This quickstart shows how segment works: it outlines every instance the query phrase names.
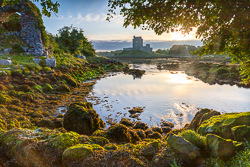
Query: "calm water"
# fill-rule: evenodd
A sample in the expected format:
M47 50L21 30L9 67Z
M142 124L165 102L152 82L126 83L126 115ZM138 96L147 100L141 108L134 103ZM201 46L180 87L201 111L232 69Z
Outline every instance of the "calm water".
M89 93L89 100L95 104L94 108L103 120L107 120L112 119L118 121L123 117L130 119L128 109L136 106L145 107L143 112L140 116L141 121L153 126L157 126L163 120L175 123L175 127L179 128L190 122L199 108L207 108L216 110L223 113L230 112L239 112L250 111L250 89L240 88L236 86L224 85L209 85L195 78L187 76L184 72L178 72L177 74L173 74L169 71L165 70L160 71L156 69L156 65L131 65L131 68L145 69L147 73L139 79L133 79L133 76L120 73L113 76L111 75L98 81L94 86L93 92Z

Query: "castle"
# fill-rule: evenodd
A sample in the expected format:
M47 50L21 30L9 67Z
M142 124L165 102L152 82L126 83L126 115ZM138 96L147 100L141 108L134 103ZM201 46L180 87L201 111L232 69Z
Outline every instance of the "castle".
M150 48L150 44L146 44L146 46L143 46L143 39L140 37L135 37L134 35L133 44L133 48L123 48L123 51L138 50L140 50L148 52L152 52L153 48Z

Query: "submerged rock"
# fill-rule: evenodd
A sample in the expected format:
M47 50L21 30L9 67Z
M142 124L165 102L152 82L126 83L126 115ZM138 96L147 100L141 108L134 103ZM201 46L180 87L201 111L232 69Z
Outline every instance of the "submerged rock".
M177 152L182 153L188 155L191 160L196 158L200 156L201 156L200 150L199 148L195 146L191 143L183 138L183 137L176 135L175 135L172 133L170 133L167 139L167 142L170 147L174 148Z
M102 128L104 128L105 124L99 117L99 116L93 108L92 103L86 102L78 102L70 104L68 112L67 111L64 117L64 127L65 129L70 131L74 131L80 134L90 135L96 130Z

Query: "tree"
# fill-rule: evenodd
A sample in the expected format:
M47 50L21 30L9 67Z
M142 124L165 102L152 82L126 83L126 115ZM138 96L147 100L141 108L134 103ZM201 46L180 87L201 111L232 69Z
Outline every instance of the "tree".
M40 2L40 3L42 7L42 14L44 14L44 15L49 17L51 16L51 12L58 13L58 9L60 6L60 4L56 1L57 2L52 2L52 0L33 0L33 2ZM0 8L5 6L8 5L14 5L14 4L30 1L28 0L0 0Z
M96 55L95 51L91 42L89 42L83 33L84 31L75 27L71 26L71 27L66 26L61 29L58 30L59 34L60 35L55 38L56 39L56 43L58 44L60 49L64 51L66 53L75 54L73 55L83 54L87 56L91 56Z
M187 34L191 31L193 27L197 27L197 32L196 37L202 39L204 45L196 53L200 55L211 54L217 53L218 54L226 54L231 57L234 63L240 63L241 74L244 82L249 84L250 78L250 0L171 0L109 0L109 7L110 7L107 20L110 20L116 13L118 7L120 12L120 13L124 18L124 26L132 25L135 28L140 27L143 29L152 29L155 33L159 35L165 32L181 31L183 34Z

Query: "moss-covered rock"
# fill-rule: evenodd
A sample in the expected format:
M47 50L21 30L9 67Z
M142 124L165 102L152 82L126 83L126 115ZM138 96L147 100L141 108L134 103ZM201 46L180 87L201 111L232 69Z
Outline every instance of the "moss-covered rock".
M107 150L117 150L118 148L117 144L113 143L109 143L107 144L103 147Z
M80 135L74 132L69 132L67 133L62 133L57 136L50 141L49 141L48 145L52 147L53 148L64 150L69 147L73 146L79 143L79 139Z
M189 128L192 129L197 130L203 121L204 121L212 117L213 116L220 115L220 113L216 111L205 108L206 109L203 109L197 112L189 125Z
M93 153L93 149L92 145L84 144L80 144L73 146L67 149L63 152L62 159L64 165L67 166L71 164L74 165L72 164L76 161L81 162L83 160L89 155Z
M198 133L205 135L209 133L215 134L224 138L229 139L233 139L233 136L231 128L236 127L234 126L245 125L250 126L250 112L243 112L241 113L228 113L216 116L214 116L207 120L202 123L198 130Z
M161 134L157 132L153 132L153 133L148 135L147 137L150 138L154 139L158 139L162 138Z
M129 120L131 119L123 118L122 118L120 122L120 124L122 124L129 127L133 127L134 125L134 123Z
M135 123L137 124L132 128L136 129L140 129L144 130L148 129L148 128L147 124L139 121Z
M163 134L164 133L168 133L172 131L173 130L169 127L162 127Z
M131 142L131 137L129 128L122 124L116 124L111 126L107 129L106 133L107 137L112 140L118 143L122 143L124 142L126 143Z
M56 89L56 91L63 92L71 92L70 88L65 84L63 84L59 85Z
M90 135L94 133L93 132L97 130L97 129L104 128L105 124L104 123L99 117L99 116L93 108L92 105L92 103L86 102L80 102L78 103L73 103L69 106L69 110L66 113L64 117L64 127L65 129L70 131L74 131L80 134Z
M201 156L200 149L188 141L183 138L183 137L176 135L175 135L172 133L170 133L167 139L167 142L169 146L173 148L178 152L188 155L188 156L191 160L196 158L200 156Z
M160 150L161 146L162 145L158 142L160 141L155 141L147 144L145 144L147 145L140 150L140 154L144 156L149 160L152 160L156 153Z
M110 142L107 138L103 137L89 137L91 143L93 144L97 144L101 146L103 146L109 143Z
M234 137L234 141L235 140L239 142L243 142L247 141L250 142L250 134L249 136L250 132L250 126L242 125L238 126L236 126L232 128L232 132Z
M235 155L235 147L233 141L229 139L224 139L216 135L210 134L209 133L206 137L207 144L207 148L211 157L218 157L224 160L228 160L229 159Z

